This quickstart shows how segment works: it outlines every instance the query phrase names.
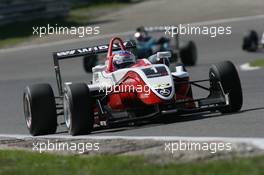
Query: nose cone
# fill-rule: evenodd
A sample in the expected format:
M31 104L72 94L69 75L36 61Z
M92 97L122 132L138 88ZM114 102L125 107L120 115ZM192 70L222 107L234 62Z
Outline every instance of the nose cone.
M175 94L174 87L173 79L168 67L163 64L157 64L151 67L143 70L141 71L145 74L143 80L144 78L144 81L150 88L156 96L163 100L171 100Z
M170 96L172 92L172 87L167 87L169 88L157 89L156 90L158 93L159 94L164 97L166 98Z

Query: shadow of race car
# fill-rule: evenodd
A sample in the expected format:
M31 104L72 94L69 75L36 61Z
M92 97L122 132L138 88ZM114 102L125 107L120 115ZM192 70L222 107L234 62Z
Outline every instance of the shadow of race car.
M122 39L116 37L111 40L109 45L104 45L68 50L54 53L53 58L58 90L58 95L55 96L53 90L49 84L35 84L26 87L23 96L24 113L27 127L32 136L56 133L58 117L62 117L69 133L73 135L89 134L97 128L107 128L117 125L132 122L148 120L158 117L165 119L167 114L178 116L185 114L208 112L232 113L240 110L243 102L242 91L239 76L235 67L230 61L226 61L213 65L209 69L209 74L208 78L191 82L189 74L183 65L176 65L176 72L171 72L168 66L168 60L171 56L171 52L159 52L151 56L151 59L135 59L134 55L127 50L136 47L136 43L132 41L123 42ZM87 55L96 55L103 53L107 53L105 64L99 65L93 67L93 78L91 83L84 82L82 83L62 82L59 62L65 59L72 59ZM193 86L200 88L208 92L208 96L201 98L195 98L192 89ZM208 82L208 86L205 86L203 82Z

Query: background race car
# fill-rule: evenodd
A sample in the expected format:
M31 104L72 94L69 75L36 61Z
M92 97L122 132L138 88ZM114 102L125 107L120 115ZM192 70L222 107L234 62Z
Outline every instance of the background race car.
M261 38L261 40L258 34L255 30L251 30L249 31L245 34L243 38L242 49L246 51L252 52L256 52L258 49L263 48L264 48L264 31Z
M193 66L196 64L197 60L197 49L195 44L193 41L189 41L185 43L180 43L179 36L178 34L173 37L174 40L171 40L170 38L162 36L158 37L158 38L153 35L150 36L150 33L156 33L158 32L163 34L164 35L166 31L166 27L162 26L157 26L159 27L141 27L137 28L137 32L134 35L137 41L137 47L136 51L138 56L141 58L147 58L153 54L158 52L167 51L171 51L173 55L171 61L172 62L176 62L178 58L180 58L182 63L186 66Z

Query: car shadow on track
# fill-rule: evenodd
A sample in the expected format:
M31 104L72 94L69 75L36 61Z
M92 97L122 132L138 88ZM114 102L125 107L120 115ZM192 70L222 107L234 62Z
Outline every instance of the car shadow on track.
M254 108L244 109L238 112L233 113L229 113L211 112L203 113L193 114L180 116L174 117L176 116L168 116L168 118L166 118L166 120L163 119L165 118L159 119L161 123L167 124L181 122L185 122L199 120L210 118L220 117L227 116L234 116L243 113L255 111L262 110L264 110L264 107L258 107Z
M110 129L106 129L98 130L93 134L97 134L110 133L120 132L124 131L137 129L148 128L152 127L159 126L176 123L186 122L198 120L201 120L209 118L222 117L230 115L233 116L243 113L261 110L264 110L264 107L258 107L254 108L244 109L238 112L234 113L223 114L218 112L213 113L209 112L203 113L193 114L176 116L174 115L169 115L156 118L153 120L148 121L144 121L136 123L135 122L133 126L117 126Z
M125 131L139 129L148 128L170 124L177 123L188 122L197 120L201 120L209 118L221 117L226 116L234 116L243 113L261 110L264 110L264 107L258 107L254 108L244 109L238 112L234 113L223 114L218 112L209 112L193 114L183 115L177 116L173 115L169 115L156 118L152 120L146 120L138 122L120 125L117 125L113 127L109 128L105 128L97 129L93 132L92 131L91 135L97 134L110 133L115 133ZM60 131L62 132L57 132L57 134L64 134L68 132L66 131Z

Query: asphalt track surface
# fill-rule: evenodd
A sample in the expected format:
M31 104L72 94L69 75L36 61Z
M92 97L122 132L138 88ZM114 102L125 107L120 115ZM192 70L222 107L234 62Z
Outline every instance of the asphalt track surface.
M192 3L190 0L187 5L185 1L161 0L163 1L148 1L142 4L139 4L107 16L106 19L114 19L116 20L102 25L102 28L110 33L130 31L140 25L155 25L196 22L221 19L228 19L230 20L208 22L212 25L232 26L232 35L211 38L208 36L182 36L183 40L193 39L198 46L199 58L197 67L188 67L192 80L203 79L208 76L208 70L211 64L225 60L231 60L238 66L253 59L264 57L264 52L252 53L246 53L241 50L241 40L243 33L249 29L253 28L260 32L263 27L264 16L248 18L236 18L238 17L262 15L264 3L260 1L238 1L222 1L224 2L199 0ZM264 124L264 69L253 71L243 71L239 70L244 96L244 103L241 112L234 114L222 115L218 113L206 115L193 115L184 117L174 116L164 120L139 126L123 127L116 129L103 130L94 132L91 136L159 136L224 137L263 137L264 131L263 122ZM29 84L45 82L51 83L55 90L55 79L51 54L54 51L64 49L95 45L105 43L110 37L103 38L99 37L82 40L76 40L73 42L64 42L40 46L36 45L10 49L0 50L0 134L28 134L24 119L22 105L22 95L24 87ZM91 77L83 72L80 59L66 60L62 65L63 71L63 75L67 81L89 81ZM66 128L60 127L58 131L61 136L66 134ZM199 90L193 94L198 96L203 95ZM145 11L146 16L140 16ZM126 19L131 19L130 23Z

